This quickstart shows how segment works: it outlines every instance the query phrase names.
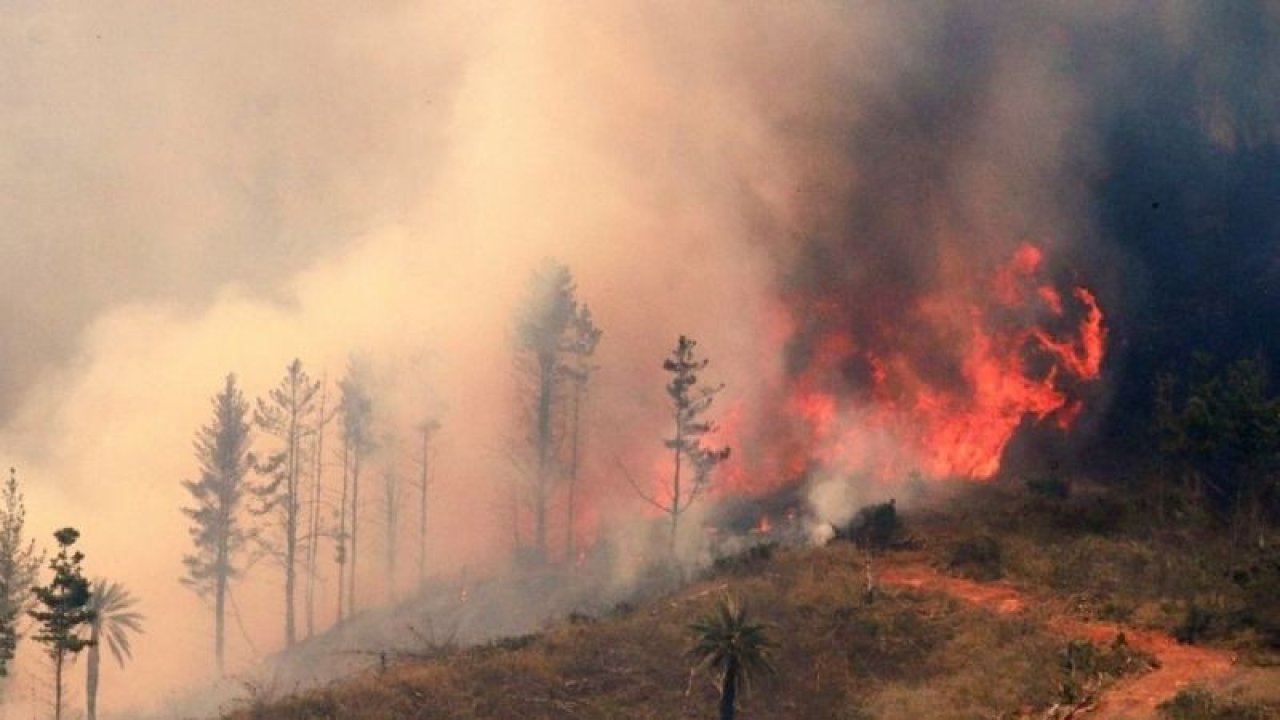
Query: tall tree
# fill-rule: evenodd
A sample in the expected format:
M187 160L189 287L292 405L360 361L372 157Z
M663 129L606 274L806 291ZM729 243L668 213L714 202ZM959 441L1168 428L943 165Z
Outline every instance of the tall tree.
M703 418L718 393L724 389L724 384L698 387L698 374L708 366L709 360L695 357L696 340L681 335L670 357L663 362L663 369L672 375L665 389L670 400L674 431L673 436L664 441L665 447L673 452L673 470L669 484L661 498L646 491L628 475L633 487L642 498L670 517L669 553L675 556L680 517L708 490L711 472L715 466L729 457L730 447L713 448L704 446L701 440L716 429L715 423Z
M89 608L93 617L89 620L90 633L86 672L86 698L87 720L97 720L97 702L100 674L100 650L103 639L120 667L132 658L131 634L142 634L143 616L135 610L137 598L121 583L98 578L94 581Z
M721 720L731 720L735 717L738 689L744 686L755 673L772 671L768 653L775 645L767 636L763 625L750 622L745 607L728 594L718 601L714 612L692 624L690 628L696 635L696 643L689 653L696 661L695 669L705 669L717 672L720 695L719 712Z
M555 470L555 415L564 357L571 350L573 340L570 329L577 314L576 287L569 269L558 262L547 260L534 273L516 321L516 336L518 351L518 366L526 379L532 428L529 435L534 457L530 492L534 529L534 556L540 563L547 559L547 535L548 513Z
M288 366L280 384L269 392L267 398L257 398L254 419L258 428L279 440L283 447L271 456L270 466L274 469L272 480L254 493L262 500L262 505L255 509L256 514L274 513L280 520L281 547L271 546L271 553L281 561L284 577L284 635L286 647L292 647L296 642L296 593L300 515L302 508L300 481L304 461L303 440L315 431L314 425L320 384L309 377L298 358Z
M239 575L238 558L254 534L244 525L241 515L242 503L248 488L248 475L255 463L250 449L252 438L248 417L249 407L236 383L235 374L226 377L223 390L212 398L213 416L210 422L198 430L193 444L200 471L199 481L184 481L183 485L191 494L195 506L182 509L193 523L190 529L195 551L182 558L187 570L182 582L202 597L213 599L215 628L214 647L218 675L225 671L225 610L229 583Z
M398 555L398 534L400 522L401 492L401 481L397 470L389 464L383 471L384 551L386 598L393 603L397 597Z
M357 579L360 477L362 462L372 449L372 401L369 390L368 370L363 363L353 361L349 365L346 377L340 382L343 435L344 484L343 503L340 510L344 519L341 523L340 555L347 563L346 571L347 591L346 595L348 615L354 614L357 604ZM349 498L347 492L348 484L350 491Z
M322 496L324 472L324 441L326 428L336 413L328 404L328 386L327 377L320 380L320 394L312 445L312 459L313 463L311 485L305 562L306 566L305 613L306 633L309 638L315 633L315 593L317 581L319 540L323 532L321 521Z
M428 419L421 424L422 441L420 465L419 490L419 527L418 582L419 586L424 585L426 577L428 510L429 491L432 483L431 471L432 435L440 429L441 423L434 419Z
M596 369L592 359L603 333L595 324L589 307L583 303L575 314L571 327L571 342L569 348L569 362L562 370L571 382L570 433L570 455L568 465L568 478L566 516L566 561L572 565L575 560L575 500L581 457L581 412L590 378Z
M18 625L21 615L30 608L32 601L30 589L35 583L44 556L36 551L34 539L24 540L25 508L23 496L19 488L15 469L11 468L8 480L0 497L0 677L7 676L21 636Z
M40 629L33 639L47 646L47 651L54 665L55 720L61 720L63 703L63 669L68 658L79 653L91 644L93 640L81 636L80 628L93 620L94 613L91 607L92 594L89 581L84 577L81 566L84 556L79 550L72 552L71 548L79 538L79 532L72 527L57 530L54 534L60 550L49 565L54 574L48 585L31 588L38 606L27 613L40 624Z

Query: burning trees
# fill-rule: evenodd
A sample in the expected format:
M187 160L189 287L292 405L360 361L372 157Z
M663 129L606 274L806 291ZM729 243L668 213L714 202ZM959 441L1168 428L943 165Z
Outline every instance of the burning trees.
M577 414L585 386L591 371L589 361L601 334L593 324L589 310L577 302L575 283L569 268L557 262L548 259L534 273L516 323L517 364L527 405L531 451L529 491L527 501L532 513L534 534L532 555L537 562L546 562L548 513L558 468L557 449L561 440L556 431L563 408L562 381L569 378L574 384L572 432L571 487L576 482L578 439Z
M263 502L258 514L276 513L282 524L283 547L272 548L272 554L278 556L283 566L285 602L284 631L286 647L291 647L296 641L295 602L301 510L302 506L300 483L304 461L302 444L305 437L313 433L320 383L311 380L303 368L300 360L295 359L288 367L279 385L269 393L267 399L258 398L254 415L255 423L261 430L277 438L284 447L270 458L274 471L272 480L257 493Z
M183 558L187 571L181 581L203 597L213 598L215 619L215 657L219 676L224 672L225 607L229 584L238 574L237 557L253 534L241 522L240 511L247 485L247 475L255 463L250 451L251 431L247 418L249 407L236 383L235 374L226 377L224 389L213 397L214 418L195 434L195 453L200 469L200 480L182 482L194 500L194 507L184 508L183 512L193 521L190 532L196 550Z
M658 496L645 492L634 480L632 484L639 496L670 517L669 552L674 558L680 518L709 488L711 470L729 457L730 447L710 448L703 445L702 438L716 429L715 423L703 418L724 385L695 387L699 384L698 373L708 366L709 360L695 358L696 341L681 334L670 357L663 362L663 369L673 375L666 388L670 401L675 434L663 443L673 453L673 469L669 486Z

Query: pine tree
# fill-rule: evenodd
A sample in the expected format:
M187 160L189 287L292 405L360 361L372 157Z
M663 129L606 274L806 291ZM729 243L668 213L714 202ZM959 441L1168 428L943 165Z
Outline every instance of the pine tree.
M11 468L8 481L0 497L0 677L7 676L21 637L18 626L20 618L31 606L32 600L30 589L34 584L44 557L36 551L34 540L24 540L25 508L22 494L19 488L15 470Z
M347 375L339 384L342 397L340 405L342 415L344 479L340 517L338 559L340 572L339 619L343 616L342 585L344 570L346 583L346 609L348 616L354 614L356 607L357 572L359 529L359 493L362 462L373 448L372 435L372 400L369 393L368 369L362 364L354 361L349 365Z
M311 637L315 631L315 593L317 580L319 540L322 535L321 514L324 471L324 441L326 428L336 412L328 403L328 386L327 377L320 380L320 395L312 447L313 474L310 492L310 500L306 550L306 585L305 596L306 610L305 619L307 636Z
M316 398L320 390L320 383L312 381L305 371L300 360L296 359L287 367L285 376L277 387L270 391L267 399L258 398L254 415L255 426L276 438L284 445L271 459L274 475L272 481L254 493L264 502L255 510L255 514L276 513L281 523L282 547L271 547L271 553L281 561L284 575L284 635L286 648L296 643L295 601L300 527L299 523L302 504L300 485L303 458L303 440L315 431Z
M68 526L53 533L60 549L48 567L55 573L49 584L32 588L38 606L27 613L40 624L40 629L33 639L47 646L47 651L54 664L55 720L61 720L63 701L63 669L68 658L77 654L92 644L93 640L80 636L80 628L93 620L95 613L91 608L92 594L89 581L84 577L81 566L84 555L80 551L71 552L71 548L79 538L79 532Z
M566 516L566 559L571 565L575 560L575 498L581 461L581 413L589 381L596 368L592 363L592 358L603 333L595 324L589 307L584 303L578 310L571 325L571 343L569 347L570 363L562 369L570 381L572 389L570 415L570 456L568 464L568 478Z
M534 556L539 563L547 560L547 535L548 513L555 470L555 421L564 364L562 359L572 348L571 326L578 312L574 282L568 267L547 259L532 278L516 324L519 369L526 380L532 429L529 436L534 456L530 497L534 526Z
M673 375L666 388L670 400L674 429L674 436L664 441L665 447L673 452L673 471L664 501L645 491L629 476L632 486L643 499L670 517L669 553L674 558L680 517L709 489L711 470L730 455L730 447L708 448L702 444L703 437L716 429L715 423L703 418L724 385L696 387L699 381L698 374L709 365L709 360L695 358L696 340L681 335L671 356L663 362L663 369Z
M433 435L441 428L441 423L433 419L428 419L421 424L422 439L419 486L419 543L418 566L418 583L421 587L425 582L426 576L428 509L429 491L432 483L431 470L431 448Z
M217 672L221 676L225 669L225 621L228 586L240 574L239 557L254 534L244 525L241 513L245 494L249 490L248 474L256 465L251 451L251 429L247 419L249 408L232 374L227 376L223 390L213 397L214 418L196 433L194 447L200 470L199 481L184 481L183 485L192 495L194 506L182 510L193 522L190 532L196 551L183 557L187 572L181 581L202 597L212 598L214 607L214 649Z

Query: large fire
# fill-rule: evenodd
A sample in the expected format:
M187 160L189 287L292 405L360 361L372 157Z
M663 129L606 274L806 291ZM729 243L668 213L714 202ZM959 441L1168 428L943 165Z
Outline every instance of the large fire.
M933 477L989 478L997 472L1006 446L1023 421L1052 422L1066 430L1082 411L1078 387L1099 377L1108 336L1101 308L1092 292L1081 285L1066 296L1043 278L1043 252L1032 244L1023 244L987 281L975 281L967 293L923 294L914 304L878 321L874 343L863 342L852 323L845 322L838 298L816 298L790 303L797 320L822 330L810 340L804 360L791 377L782 411L798 426L781 454L782 474L795 478L816 463L830 469L882 478L903 477L914 471Z

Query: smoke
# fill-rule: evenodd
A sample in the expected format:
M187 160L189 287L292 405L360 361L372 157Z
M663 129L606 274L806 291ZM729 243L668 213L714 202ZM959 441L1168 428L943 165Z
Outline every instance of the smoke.
M721 482L748 491L793 480L776 447L809 441L785 405L792 382L836 329L871 347L908 354L927 385L951 387L962 370L952 323L910 324L922 302L985 303L986 279L1027 241L1044 250L1046 284L1093 287L1115 330L1104 391L1088 395L1084 418L1133 418L1129 396L1174 334L1146 321L1180 306L1165 301L1189 286L1161 254L1193 217L1203 244L1228 236L1258 261L1246 289L1276 286L1276 216L1259 191L1222 198L1231 216L1185 182L1206 167L1242 188L1274 168L1279 70L1274 6L1123 2L1028 5L994 14L986 3L815 3L659 5L477 2L423 4L169 7L144 2L15 4L0 31L0 126L4 265L0 272L0 456L20 468L37 537L68 523L81 528L90 571L123 581L142 598L149 626L127 671L105 667L103 704L121 710L135 698L165 699L211 672L211 612L176 583L188 542L180 481L195 472L189 444L226 372L236 372L250 396L272 388L294 356L334 382L355 354L369 363L378 426L406 434L429 416L441 419L431 540L437 573L482 572L510 553L501 505L512 470L502 451L514 432L511 322L531 268L548 255L567 263L604 333L591 397L585 491L589 523L602 530L642 511L614 460L657 482L665 423L660 362L681 332L697 338L725 392L715 410L736 453ZM246 633L231 633L234 665L248 667L280 646L280 579L264 562L235 591ZM854 426L869 412L868 367L849 364L831 378ZM867 493L842 476L818 485L824 514L844 518ZM1231 326L1241 338L1280 311L1275 295ZM377 462L406 468L411 435ZM1264 296L1244 290L1214 320ZM332 577L325 578L321 625L332 617ZM875 448L893 446L894 436L870 430ZM1218 281L1248 267L1233 260Z

